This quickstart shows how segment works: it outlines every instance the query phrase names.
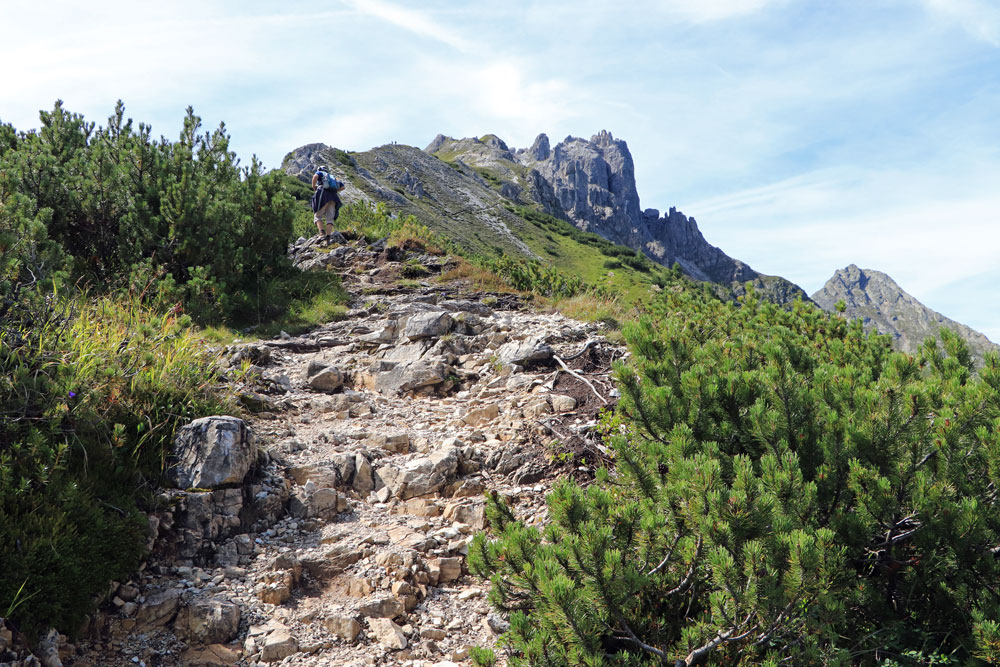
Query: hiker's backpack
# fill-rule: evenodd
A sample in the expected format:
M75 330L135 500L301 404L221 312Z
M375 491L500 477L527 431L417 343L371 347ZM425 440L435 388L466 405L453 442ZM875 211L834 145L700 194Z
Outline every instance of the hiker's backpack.
M321 170L317 172L319 175L319 182L323 188L337 190L342 184L329 173Z

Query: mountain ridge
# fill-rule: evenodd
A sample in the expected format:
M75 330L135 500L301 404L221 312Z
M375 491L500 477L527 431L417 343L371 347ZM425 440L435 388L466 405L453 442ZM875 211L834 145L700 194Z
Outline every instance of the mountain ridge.
M852 263L844 268L837 270L821 289L815 292L811 298L826 311L833 311L839 301L844 300L846 316L861 320L865 328L892 336L897 347L906 353L914 353L928 336L940 338L940 328L949 328L966 342L974 358L980 360L989 351L1000 351L1000 347L991 341L986 336L927 307L905 291L888 274L870 269L863 269Z
M767 298L781 303L810 298L801 288L783 278L760 273L707 242L694 220L672 207L662 218L658 209L641 209L632 159L626 142L603 130L589 140L570 136L553 147L546 134L539 134L530 148L512 149L496 135L457 139L438 134L423 151L393 143L350 155L323 144L310 144L291 151L282 162L284 171L305 181L319 164L325 164L350 184L344 200L385 201L402 215L411 214L465 247L485 247L502 254L511 252L533 259L544 257L542 237L552 239L547 230L534 228L516 209L526 207L565 221L577 228L639 252L652 261L668 268L676 263L692 279L718 284L729 297L740 295L749 281Z

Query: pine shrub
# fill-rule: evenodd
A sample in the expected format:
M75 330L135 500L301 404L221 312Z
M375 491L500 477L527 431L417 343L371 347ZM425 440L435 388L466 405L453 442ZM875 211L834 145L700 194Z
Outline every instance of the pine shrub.
M470 551L470 568L492 580L491 603L510 614L510 629L501 637L511 665L796 664L971 664L1000 658L1000 507L1000 359L992 355L977 378L961 341L946 334L943 348L929 340L916 357L893 352L886 337L865 335L861 327L801 303L789 311L759 301L752 292L739 303L722 303L700 291L666 291L662 304L624 330L632 352L632 361L615 369L623 396L618 412L606 420L616 466L587 488L561 481L547 499L552 523L541 529L521 523L497 496L489 498L488 511L495 540L479 534Z

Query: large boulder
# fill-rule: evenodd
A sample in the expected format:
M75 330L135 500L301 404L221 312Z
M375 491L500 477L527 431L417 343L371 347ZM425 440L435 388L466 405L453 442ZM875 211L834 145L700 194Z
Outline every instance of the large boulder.
M375 388L382 394L400 393L406 393L427 387L439 385L447 381L449 374L449 367L441 362L422 360L409 363L402 363L395 365L390 371L379 373L375 379Z
M549 362L555 353L552 348L537 338L530 338L522 341L512 341L501 346L497 353L498 360L504 364L516 364L520 366L531 364L543 364Z
M167 479L177 488L201 488L212 489L231 484L240 484L249 470L255 457L254 437L249 425L241 419L229 416L211 416L196 420L181 429L176 436L168 462Z
M453 319L446 311L430 311L414 314L407 320L403 334L409 341L413 341L426 338L437 338L450 332L454 323Z

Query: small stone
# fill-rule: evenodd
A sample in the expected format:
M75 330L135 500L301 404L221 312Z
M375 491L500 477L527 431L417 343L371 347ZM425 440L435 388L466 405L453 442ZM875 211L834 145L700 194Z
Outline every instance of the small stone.
M365 597L371 594L374 589L366 578L352 578L347 581L347 584L345 590L346 595L353 597Z
M281 605L291 597L291 590L289 586L281 584L268 584L258 592L258 598L264 603L276 605Z
M370 628L379 643L383 646L391 650L401 650L406 648L408 644L407 640L401 628L388 618L369 618L368 623Z
M396 596L409 595L413 595L415 591L414 587L409 583L405 581L394 581L391 587L392 594Z
M137 587L130 585L124 584L118 587L117 597L126 602L134 601L139 596L139 590Z
M361 626L359 622L353 618L348 616L331 616L324 620L325 627L332 633L345 641L352 642L356 639L361 630Z
M398 433L396 434L380 434L369 438L369 444L380 448L390 452L405 454L410 452L410 436L405 433Z
M223 644L233 639L238 632L241 613L239 606L228 600L222 599L195 599L179 612L174 626L175 630L181 638L201 644Z
M558 414L572 411L577 407L577 401L573 397L562 395L550 394L549 399L553 411Z
M466 501L466 503L452 502L447 505L444 512L444 517L452 521L466 524L477 530L482 530L485 526L485 506L481 503L473 504Z
M496 612L490 612L484 620L484 623L489 630L495 634L499 635L507 631L510 627L510 623Z
M287 628L281 628L268 635L264 641L261 651L261 659L265 662L275 662L283 659L298 652L298 644Z
M327 392L333 392L340 388L343 384L344 377L342 372L335 367L329 366L322 362L314 361L307 366L306 375L307 382L310 388L316 391Z
M462 576L462 559L457 557L436 558L432 561L439 571L438 580L438 584L450 582L456 580Z

